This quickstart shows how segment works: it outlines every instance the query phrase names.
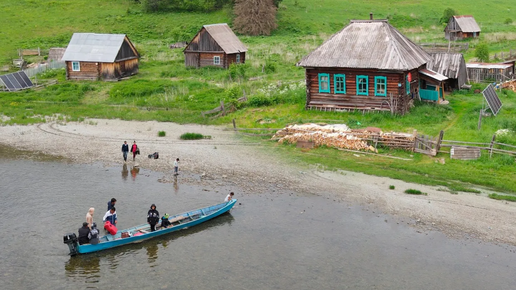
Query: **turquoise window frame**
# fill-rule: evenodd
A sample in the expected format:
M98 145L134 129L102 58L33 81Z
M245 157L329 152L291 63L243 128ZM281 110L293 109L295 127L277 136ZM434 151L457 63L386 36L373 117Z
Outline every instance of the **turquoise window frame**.
M318 74L319 88L319 93L330 93L330 78L328 73L320 73ZM327 89L322 89L321 83L325 82L327 86ZM326 81L324 81L320 80L324 77L326 77Z
M386 97L387 95L387 77L383 76L376 76L375 79L375 96L382 96ZM378 85L380 84L379 80L382 80L384 85L384 93L379 93L378 90Z
M334 90L335 94L346 94L346 76L343 74L335 74L334 77ZM342 83L342 90L340 90L338 89L339 83ZM342 78L342 80L338 80L338 78Z
M368 96L368 76L361 75L357 75L356 78L356 91L357 95L363 95ZM360 81L361 79L365 79L366 89L366 91L364 92L360 92Z
M408 80L408 73L406 76L406 94L409 95L410 93L410 82Z

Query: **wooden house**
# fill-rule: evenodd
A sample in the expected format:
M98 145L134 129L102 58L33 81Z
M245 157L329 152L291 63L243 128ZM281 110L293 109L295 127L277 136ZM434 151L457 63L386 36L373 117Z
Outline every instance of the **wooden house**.
M385 20L374 20L353 20L345 27L301 60L298 65L305 68L307 98L306 103L306 109L331 110L385 110L402 114L408 111L411 102L420 92L420 70L426 68L426 63L432 59L430 55L403 35ZM433 72L426 78L432 78L438 75L437 83L443 78L437 73Z
M62 58L66 63L66 71L67 79L76 80L117 80L137 73L139 65L139 54L134 46L125 34L106 34L84 33L74 33Z
M247 48L238 38L226 23L220 24L204 25L201 29L190 42L184 50L186 67L196 67L196 68L208 66L227 68L233 63L245 63Z
M444 82L444 90L447 91L457 90L461 88L466 84L467 78L467 73L466 64L463 55L460 53L431 53L432 58L427 64L427 68L439 73L449 78Z
M468 73L469 80L475 82L481 82L486 81L493 82L491 81L499 82L503 82L514 79L514 62L509 62L505 63L467 63L466 65Z
M479 37L481 30L479 26L472 15L462 15L460 16L455 16L451 17L447 25L444 30L445 34L445 38L452 41L457 40L461 40L467 38L475 38Z

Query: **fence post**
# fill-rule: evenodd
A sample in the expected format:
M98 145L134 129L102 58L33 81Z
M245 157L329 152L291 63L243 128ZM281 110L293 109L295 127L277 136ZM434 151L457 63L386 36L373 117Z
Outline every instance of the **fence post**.
M492 156L493 148L496 136L496 134L494 134L492 138L492 140L490 144L490 150L489 148L490 152L490 159Z
M233 117L232 121L234 129L234 131L237 131L235 119Z
M439 152L442 141L443 140L444 132L442 129L439 134L439 135L436 145L436 155Z

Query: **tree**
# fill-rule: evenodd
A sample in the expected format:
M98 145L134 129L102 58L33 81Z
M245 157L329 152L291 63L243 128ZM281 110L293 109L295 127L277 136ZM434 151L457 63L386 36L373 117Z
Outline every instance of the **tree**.
M234 10L235 18L233 23L235 30L241 33L251 35L270 35L271 31L277 27L276 20L276 8L274 5L273 0L236 0L235 3Z
M475 57L482 62L488 62L489 60L489 49L488 45L484 43L481 43L477 45L475 49Z
M458 12L455 10L451 8L446 8L443 13L443 15L440 19L440 23L443 24L448 23L450 18L454 16L454 15L458 15Z

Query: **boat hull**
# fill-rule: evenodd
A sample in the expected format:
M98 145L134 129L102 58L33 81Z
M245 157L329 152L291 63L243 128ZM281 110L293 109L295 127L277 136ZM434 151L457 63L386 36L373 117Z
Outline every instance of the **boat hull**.
M164 229L160 229L153 232L146 232L146 230L150 228L148 224L141 225L119 231L115 236L109 235L109 234L100 238L101 242L95 245L89 244L77 245L77 250L78 254L85 254L105 250L133 243L138 243L142 241L174 232L200 224L223 214L229 211L233 207L237 200L233 199L231 201L200 209L195 210L170 217L169 220L174 221L178 221L174 225ZM122 233L139 233L138 235L134 235L122 238Z

